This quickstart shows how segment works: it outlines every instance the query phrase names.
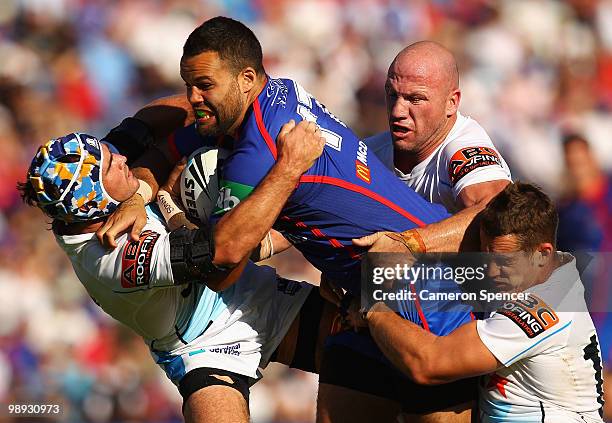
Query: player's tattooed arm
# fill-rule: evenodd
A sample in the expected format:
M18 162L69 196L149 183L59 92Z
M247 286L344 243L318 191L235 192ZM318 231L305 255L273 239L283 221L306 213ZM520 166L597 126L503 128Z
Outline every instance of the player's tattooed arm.
M215 257L214 261L215 265L232 267L237 265L255 249L264 238L276 220L285 203L295 188L301 175L309 169L322 152L325 142L316 124L304 121L297 124L292 120L282 127L277 139L278 155L277 161L265 178L249 196L221 218L215 229Z

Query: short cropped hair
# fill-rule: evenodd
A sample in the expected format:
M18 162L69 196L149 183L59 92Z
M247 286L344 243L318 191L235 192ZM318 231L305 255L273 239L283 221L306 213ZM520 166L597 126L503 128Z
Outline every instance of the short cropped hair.
M489 202L480 215L481 220L480 225L482 231L489 237L493 238L506 235L516 235L519 240L522 251L533 252L540 243L550 243L555 247L558 223L558 214L555 206L551 199L538 187L528 183L516 182L509 185Z
M219 16L206 21L192 32L187 39L183 48L183 57L192 57L204 52L211 51L217 52L222 60L227 61L236 74L247 67L253 67L258 74L264 74L262 48L256 36L250 29L240 22L226 17Z

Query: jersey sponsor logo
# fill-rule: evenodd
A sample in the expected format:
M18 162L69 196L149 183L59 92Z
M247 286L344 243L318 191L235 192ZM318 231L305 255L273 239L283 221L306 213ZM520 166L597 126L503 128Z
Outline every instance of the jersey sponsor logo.
M266 95L268 98L273 97L272 106L279 105L285 109L287 103L288 87L279 79L270 79L269 83L266 90Z
M277 276L277 290L287 295L294 296L302 287L300 283L295 281L282 278Z
M367 159L368 149L366 144L361 140L359 140L357 151L355 164L356 166L356 176L363 181L369 184L371 183L371 177L370 170L367 164Z
M216 203L214 213L216 215L223 214L235 207L243 200L250 195L254 188L250 186L225 180L221 180L220 187L219 196Z
M185 205L187 209L186 212L190 217L198 219L197 205L195 199L195 179L185 177L184 180L185 191L184 192L185 201ZM197 184L200 184L199 180Z
M138 241L130 241L124 248L122 259L121 285L125 288L132 288L144 286L149 283L151 271L150 272L151 259L154 246L160 235L156 232L149 230L142 232Z
M498 313L507 317L517 325L529 338L533 338L537 336L559 323L559 319L554 310L538 297L530 293L528 298L524 300L511 301L504 303Z
M457 151L451 158L449 165L449 175L452 184L455 184L466 175L476 169L483 167L496 165L501 167L502 163L498 153L490 147L468 147Z
M211 348L207 351L214 353L230 355L238 356L241 354L240 349L240 343L235 343L237 344L228 345L223 347L219 347Z

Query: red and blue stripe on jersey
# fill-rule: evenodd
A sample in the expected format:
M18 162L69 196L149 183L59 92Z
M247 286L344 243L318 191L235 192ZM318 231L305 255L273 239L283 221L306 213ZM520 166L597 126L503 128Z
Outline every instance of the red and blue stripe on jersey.
M284 207L274 227L289 239L315 267L350 291L358 293L360 285L360 256L366 251L352 245L351 240L379 231L404 231L438 221L450 216L442 206L430 203L400 181L367 147L353 132L294 81L287 79L269 79L246 116L231 154L223 163L221 196L232 195L232 186L254 188L260 183L275 163L277 153L275 140L282 126L290 120L300 121L304 119L316 121L327 141L323 154L305 174ZM174 144L180 154L185 155L197 147L193 128L176 134ZM434 325L441 328L448 326L441 320L449 320L450 329L432 330L437 333L447 332L470 319L469 310L459 316L440 316ZM426 327L432 327L432 322L420 321L416 308L401 313ZM221 197L219 215L228 210L224 210Z

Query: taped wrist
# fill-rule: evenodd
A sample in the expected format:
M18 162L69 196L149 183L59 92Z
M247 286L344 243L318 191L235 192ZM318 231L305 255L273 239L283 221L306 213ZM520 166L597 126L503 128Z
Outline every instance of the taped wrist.
M171 232L169 236L170 246L170 258L174 282L178 284L192 282L200 282L204 283L207 276L218 268L213 264L214 252L214 245L212 232L209 227L204 227L191 230L183 226Z
M169 223L170 219L175 215L183 212L176 204L170 193L162 189L159 189L157 195L157 202L160 210L166 222Z
M427 250L424 242L422 238L418 232L414 229L401 233L395 233L391 232L384 234L388 237L403 244L411 253L425 253Z
M102 140L105 141L116 147L119 152L127 158L127 164L130 165L139 157L143 154L147 147L153 143L154 137L151 129L148 124L141 120L133 117L129 117L124 119L121 123L110 131Z
M153 195L151 186L146 182L142 180L139 179L139 187L137 191L137 195L138 194L143 198L145 205L150 203L152 199Z

